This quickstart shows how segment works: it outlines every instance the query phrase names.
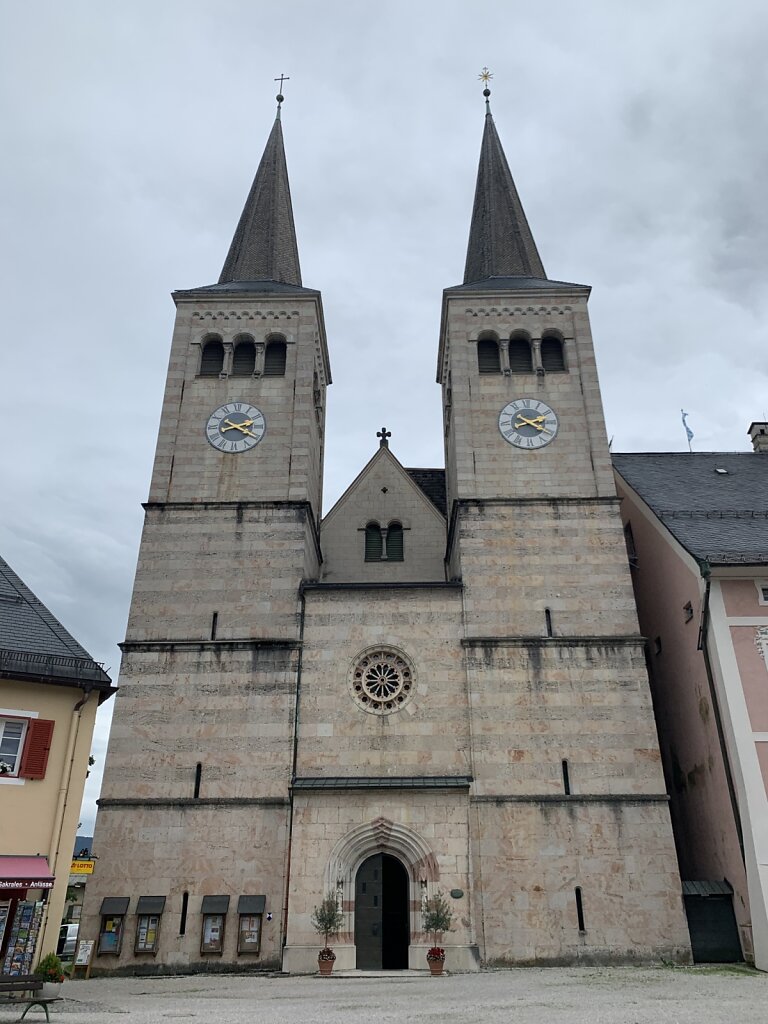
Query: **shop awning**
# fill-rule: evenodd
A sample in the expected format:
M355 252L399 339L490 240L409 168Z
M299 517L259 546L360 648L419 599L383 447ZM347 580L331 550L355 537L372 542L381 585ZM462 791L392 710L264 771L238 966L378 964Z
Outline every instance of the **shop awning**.
M52 889L55 881L50 871L46 857L39 856L0 856L0 889Z

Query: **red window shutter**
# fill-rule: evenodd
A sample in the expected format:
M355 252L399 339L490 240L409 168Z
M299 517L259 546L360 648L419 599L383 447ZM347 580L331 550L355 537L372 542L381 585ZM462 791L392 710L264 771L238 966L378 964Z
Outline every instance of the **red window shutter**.
M43 779L45 776L55 722L51 720L29 719L26 738L22 754L19 776L31 779Z

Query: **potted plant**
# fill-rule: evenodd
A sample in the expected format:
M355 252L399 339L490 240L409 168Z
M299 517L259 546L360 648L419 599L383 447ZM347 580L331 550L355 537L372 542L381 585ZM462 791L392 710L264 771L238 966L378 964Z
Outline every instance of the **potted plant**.
M41 959L36 969L35 974L43 979L43 985L39 996L45 999L58 997L65 977L60 958L54 953L49 953Z
M321 975L326 976L331 974L337 956L328 945L328 936L337 936L344 922L343 914L338 906L336 894L330 891L318 906L314 907L311 917L311 923L318 934L322 934L324 938L324 948L318 953L318 966Z
M445 949L437 945L439 933L450 931L453 914L443 893L439 889L434 895L425 901L423 909L423 923L424 931L431 933L433 938L433 946L427 951L427 960L432 976L442 975L445 959Z

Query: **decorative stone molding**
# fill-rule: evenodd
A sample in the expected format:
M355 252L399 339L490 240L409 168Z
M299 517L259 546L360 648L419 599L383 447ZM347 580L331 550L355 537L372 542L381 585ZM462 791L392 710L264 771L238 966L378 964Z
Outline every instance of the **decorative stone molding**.
M432 884L439 882L439 868L436 856L426 840L413 829L382 816L358 826L346 834L333 848L326 868L324 891L336 889L341 881L347 893L354 893L355 878L360 865L369 857L378 853L388 853L398 858L404 865L412 885L417 885L423 879Z

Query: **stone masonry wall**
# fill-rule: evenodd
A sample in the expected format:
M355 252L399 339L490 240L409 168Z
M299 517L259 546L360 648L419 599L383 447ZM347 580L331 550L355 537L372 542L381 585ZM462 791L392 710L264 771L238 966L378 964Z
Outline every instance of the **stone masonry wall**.
M298 634L298 586L303 578L318 576L318 560L314 534L306 507L264 503L260 505L153 507L147 509L127 633L128 640L210 639L213 613L218 612L216 639L267 638L295 638Z

